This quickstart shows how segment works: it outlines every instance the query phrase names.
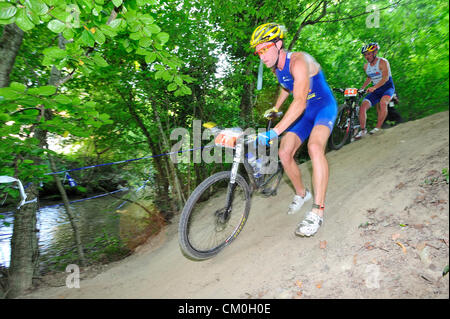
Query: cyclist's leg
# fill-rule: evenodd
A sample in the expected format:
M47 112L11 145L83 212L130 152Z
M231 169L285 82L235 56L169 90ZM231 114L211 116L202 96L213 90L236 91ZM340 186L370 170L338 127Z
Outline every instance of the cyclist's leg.
M392 97L394 93L394 89L392 88L385 91L382 96L379 104L379 108L377 109L378 113L377 122L377 126L375 126L379 129L381 129L382 125L386 119L387 115L387 110L388 104L392 98Z
M303 183L300 170L294 158L295 153L301 146L302 142L298 135L292 132L286 132L281 140L279 152L279 156L284 169L292 184L295 190L296 194L304 197L306 189Z
M296 152L300 147L304 141L308 138L313 126L312 109L307 107L303 115L286 130L286 132L281 140L279 155L282 165L292 184L295 190L296 195L305 196L306 190L302 180L300 170L294 158Z
M325 154L326 143L331 132L329 127L322 125L315 125L309 138L308 145L308 152L311 159L313 171L312 181L314 192L314 203L324 207L326 190L328 184L329 174L328 163ZM323 210L313 208L312 211L321 217L323 217Z
M325 154L327 141L332 131L337 114L337 107L335 99L330 99L329 103L319 111L316 117L313 128L309 137L308 146L308 152L311 159L313 171L313 175L312 179L314 192L314 203L320 205L318 206L323 207L325 202L325 196L328 183L329 175L328 163ZM312 211L321 217L323 216L323 210L313 208Z
M359 115L360 129L362 130L366 129L366 125L367 111L372 105L372 103L370 99L367 98L370 97L370 93L363 101L360 107Z

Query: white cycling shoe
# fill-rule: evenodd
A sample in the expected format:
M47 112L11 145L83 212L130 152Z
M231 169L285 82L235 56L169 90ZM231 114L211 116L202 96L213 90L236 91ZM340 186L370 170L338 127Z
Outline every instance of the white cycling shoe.
M375 128L370 131L369 134L373 135L374 134L375 134L381 131L380 129L375 127Z
M366 136L367 134L367 129L364 129L360 130L356 136L353 138L357 140L362 138Z
M312 198L312 197L311 193L307 190L305 190L305 196L303 197L299 195L295 195L292 202L289 206L288 214L294 214L300 210L304 203Z
M304 220L299 224L298 225L295 234L301 236L309 237L315 234L323 223L323 218L319 216L311 211L306 214L306 215Z

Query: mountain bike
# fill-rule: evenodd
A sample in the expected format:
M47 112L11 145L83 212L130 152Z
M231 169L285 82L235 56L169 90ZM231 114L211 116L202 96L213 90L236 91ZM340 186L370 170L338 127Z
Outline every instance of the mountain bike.
M266 150L256 161L250 150L254 150L250 146L256 144L256 135L243 135L235 132L237 130L222 129L216 126L204 125L216 135L215 145L219 147L226 147L233 150L233 163L230 171L224 171L213 174L197 186L188 199L182 211L178 229L180 246L186 257L196 260L204 260L214 256L236 239L242 230L248 218L251 204L251 198L254 192L258 192L267 197L276 195L283 173L283 169L277 153L268 155ZM268 120L267 131L271 128L272 119L282 117L282 112L273 112L267 116ZM239 171L242 162L248 179L245 179ZM257 173L264 168L269 168L270 174L261 174Z
M340 88L334 88L333 90L344 94L345 102L339 106L334 128L328 141L328 144L331 149L337 150L350 141L357 134L360 127L359 120L359 113L360 101L365 91L354 88L348 88L344 89Z

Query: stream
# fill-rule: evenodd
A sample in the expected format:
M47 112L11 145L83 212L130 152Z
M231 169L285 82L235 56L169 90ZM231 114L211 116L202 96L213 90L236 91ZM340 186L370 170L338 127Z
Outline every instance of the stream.
M64 206L53 207L59 203L41 201L39 206L43 207L37 212L37 223L39 242L41 268L50 261L70 251L75 251L75 242L70 222L65 212ZM119 238L120 234L120 214L115 211L123 204L123 200L112 198L108 196L79 202L71 204L71 207L76 216L81 235L81 239L84 247L88 246L102 235ZM4 219L0 220L0 266L9 267L11 250L10 245L13 229L13 212L2 212ZM5 226L5 222L11 224ZM130 204L125 203L124 207Z

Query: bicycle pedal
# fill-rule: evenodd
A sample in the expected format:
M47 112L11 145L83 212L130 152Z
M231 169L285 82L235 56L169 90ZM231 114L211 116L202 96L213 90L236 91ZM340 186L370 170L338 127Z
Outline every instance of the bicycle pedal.
M269 190L263 189L261 192L261 194L265 197L269 197L277 195L277 190Z

